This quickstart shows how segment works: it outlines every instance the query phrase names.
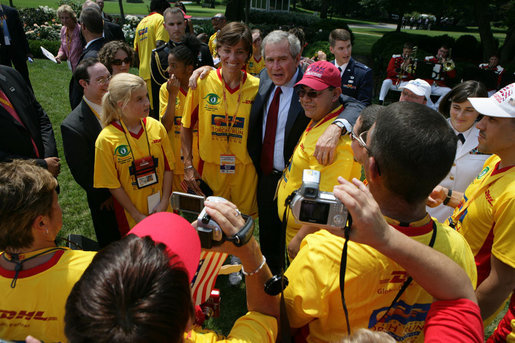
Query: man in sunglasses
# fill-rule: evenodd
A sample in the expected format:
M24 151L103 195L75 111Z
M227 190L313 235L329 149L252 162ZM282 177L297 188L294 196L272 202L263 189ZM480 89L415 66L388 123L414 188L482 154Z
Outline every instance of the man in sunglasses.
M332 164L325 166L318 162L313 155L318 139L339 115L344 110L344 106L338 101L341 93L341 81L340 72L334 64L326 61L319 61L310 65L303 76L302 80L296 83L295 87L305 114L311 120L302 134L287 168L284 171L278 187L278 209L279 217L287 221L286 230L286 242L289 259L295 258L302 240L307 234L318 231L318 227L297 224L291 213L284 219L283 214L286 210L285 201L290 194L300 188L304 169L314 169L322 172L319 190L324 191L331 191L337 183L338 175L348 180L360 177L361 171L360 165L354 161L351 145L351 141L348 135L340 136L335 153L335 159Z
M330 341L361 328L387 332L398 341L413 342L420 338L433 297L412 280L406 270L381 253L381 245L376 249L354 242L348 242L346 252L342 251L346 240L342 233L343 229L335 229L333 234L323 229L304 238L298 253L285 274L289 281L284 293L286 308L290 325L309 341ZM439 113L421 104L398 102L381 109L375 123L367 133L359 135L360 144L367 153L362 162L368 184L368 190L379 206L380 211L390 226L423 244L439 251L448 256L464 269L474 286L476 282L476 269L472 252L462 235L448 227L433 220L426 212L426 199L433 189L449 171L453 162L456 149L456 138L446 121ZM350 236L356 238L353 232L363 225L372 225L371 213L365 206L350 206L357 205L337 192L336 196L353 210L360 209L350 228ZM338 179L339 184L350 185L344 179ZM322 169L321 180L327 174ZM385 237L376 237L377 242ZM341 185L334 188L341 191Z
M106 189L99 189L93 188L93 179L95 148L95 141L102 128L100 124L100 120L102 113L102 98L107 91L111 75L105 66L95 58L87 58L79 63L74 73L74 77L83 89L84 95L80 103L65 119L61 125L63 144L66 161L75 180L86 192L95 231L100 247L104 247L111 242L120 239L118 228L113 209L113 201L110 192Z

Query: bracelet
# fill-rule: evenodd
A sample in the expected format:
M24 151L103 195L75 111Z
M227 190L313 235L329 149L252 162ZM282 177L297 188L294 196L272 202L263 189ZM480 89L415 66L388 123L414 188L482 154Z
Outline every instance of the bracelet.
M186 166L185 165L184 170L190 169L193 169L195 167L192 165L188 165L190 166Z
M252 276L258 273L264 266L266 262L266 257L263 255L262 254L263 259L259 267L255 270L253 272L247 273L244 269L243 264L241 270L243 274L243 275L248 276Z
M444 205L447 205L448 204L452 197L452 189L449 189L445 200L443 202Z

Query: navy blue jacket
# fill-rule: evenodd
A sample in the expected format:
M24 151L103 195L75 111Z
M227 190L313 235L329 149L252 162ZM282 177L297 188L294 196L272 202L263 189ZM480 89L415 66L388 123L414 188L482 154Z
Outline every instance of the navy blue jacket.
M347 66L342 76L342 93L358 100L367 106L371 104L373 88L373 76L372 69L361 63L355 60L351 57ZM334 60L332 64L336 64Z

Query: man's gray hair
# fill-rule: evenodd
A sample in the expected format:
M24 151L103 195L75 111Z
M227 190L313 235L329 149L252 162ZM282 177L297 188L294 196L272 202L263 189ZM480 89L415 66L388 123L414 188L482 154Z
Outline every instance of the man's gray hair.
M289 44L289 48L291 56L295 59L300 54L301 48L299 39L294 35L285 31L279 30L274 30L267 35L264 39L262 45L262 54L266 60L265 50L266 44L274 44L282 42L285 40L287 40Z

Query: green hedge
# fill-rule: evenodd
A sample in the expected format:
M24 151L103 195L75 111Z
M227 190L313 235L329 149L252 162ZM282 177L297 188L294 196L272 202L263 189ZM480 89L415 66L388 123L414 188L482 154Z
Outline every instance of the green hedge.
M28 40L31 53L33 54L35 58L46 58L43 54L40 47L42 46L49 51L54 54L54 57L58 53L60 46L60 41L38 40Z

